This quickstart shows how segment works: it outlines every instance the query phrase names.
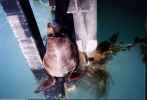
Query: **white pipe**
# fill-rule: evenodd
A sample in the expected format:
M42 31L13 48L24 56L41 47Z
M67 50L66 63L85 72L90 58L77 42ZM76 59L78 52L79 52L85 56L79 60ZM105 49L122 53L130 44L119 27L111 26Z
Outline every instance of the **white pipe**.
M71 0L69 5L67 13L71 13L73 14L74 22L75 31L76 33L77 43L80 51L88 53L94 51L96 49L97 45L97 0L86 0L83 2L80 0L73 0L75 1L74 4L72 0ZM80 5L77 4L79 3ZM87 7L85 8L82 7Z

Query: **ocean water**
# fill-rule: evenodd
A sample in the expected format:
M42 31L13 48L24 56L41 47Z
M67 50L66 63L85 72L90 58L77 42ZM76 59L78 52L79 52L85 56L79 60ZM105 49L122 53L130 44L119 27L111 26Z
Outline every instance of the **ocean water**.
M43 95L39 94L35 94L34 91L36 88L37 87L37 83L26 61L25 60L23 55L19 47L16 39L6 19L6 16L3 10L1 4L0 7L0 99L4 99L2 98L9 99L27 99L43 98Z
M16 40L10 27L6 19L6 16L1 6L0 7L0 62L0 98L43 98L43 95L39 94L35 94L33 92L37 85L37 83L24 58L21 52ZM120 52L109 61L106 68L110 74L113 81L110 85L110 87L106 96L102 97L102 99L120 99L141 100L145 100L145 65L142 61L142 56L138 45L129 51L124 51ZM103 16L98 16L98 40L101 41L107 39L111 34L111 32L120 32L120 40L126 43L131 42L133 38L143 32L144 28L144 18L143 13L138 12L128 15L128 12L117 13L123 9L114 9L113 7L103 6L104 11ZM97 91L95 88L97 84L89 85L83 80L81 85L78 86L75 91L69 92L66 93L67 97L71 99L98 99ZM36 3L37 4L31 4L37 22L42 36L47 33L45 28L47 21L51 21L51 16L47 12L47 8ZM100 21L101 17L103 17L103 21ZM114 20L119 19L116 21Z
M110 85L110 89L108 89L108 94L105 96L101 98L104 99L123 99L144 100L145 96L145 65L142 61L142 57L140 51L139 46L133 48L129 51L126 51L120 52L115 56L112 59L106 66L108 66L106 68L110 74L113 81ZM132 42L134 37L137 36L142 35L142 34L144 30L144 26L145 16L143 12L139 10L139 11L130 10L124 9L126 7L119 7L119 5L108 2L108 3L103 4L103 10L101 7L100 11L98 8L98 41L106 40L107 39L111 36L112 32L119 32L120 34L119 41L121 41L127 44L128 43ZM98 93L96 89L94 89L98 86L95 84L91 84L89 85L87 81L89 79L83 79L80 84L75 90L71 92L67 92L66 94L69 99L98 99ZM38 12L34 9L39 9L37 8L39 4L39 3L34 2L36 3L31 2L32 7L35 15L41 13L44 11ZM41 20L36 20L38 22L38 26L41 27L43 26L43 22L41 25ZM43 20L48 20L47 16L43 18L45 19ZM43 31L41 30L40 30L42 35ZM42 7L40 8L43 8L43 4ZM103 13L100 12L103 11ZM41 15L40 18L41 19Z

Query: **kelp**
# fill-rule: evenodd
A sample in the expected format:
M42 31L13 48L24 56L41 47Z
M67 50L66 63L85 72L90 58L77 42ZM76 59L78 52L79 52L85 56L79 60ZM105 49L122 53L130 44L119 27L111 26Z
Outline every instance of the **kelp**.
M99 94L97 95L101 96L105 95L107 93L108 85L109 81L108 83L109 79L109 75L107 71L106 70L98 69L95 74L94 77L96 77L98 84L97 82L98 86L98 92Z
M90 77L92 81L93 82L91 83L96 85L96 89L98 90L96 90L98 94L96 94L100 97L101 97L107 94L108 88L110 84L110 79L111 79L110 75L105 68L104 65L100 66L102 65L95 66L97 65L93 66L89 66L89 69L87 70L89 70L87 74L89 77L89 79Z

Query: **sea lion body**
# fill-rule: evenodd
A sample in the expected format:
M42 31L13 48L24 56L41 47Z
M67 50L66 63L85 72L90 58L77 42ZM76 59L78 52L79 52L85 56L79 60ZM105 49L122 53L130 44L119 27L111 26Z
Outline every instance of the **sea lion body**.
M78 65L78 51L76 45L69 40L70 39L65 36L48 36L47 50L46 51L43 61L44 67L48 73L52 76L57 77L63 77L69 72L75 71L74 70Z

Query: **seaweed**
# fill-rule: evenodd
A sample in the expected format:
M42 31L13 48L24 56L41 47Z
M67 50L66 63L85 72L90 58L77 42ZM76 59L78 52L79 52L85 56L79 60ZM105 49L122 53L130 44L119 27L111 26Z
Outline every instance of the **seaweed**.
M109 83L110 79L110 75L107 71L106 69L97 68L94 72L92 76L94 77L92 78L96 81L95 82L97 85L98 96L101 97L107 94Z
M119 34L119 32L115 32L117 33L113 32L111 38L110 36L109 40L111 44L115 44L117 42Z
M140 47L142 55L142 60L146 65L147 67L147 33L144 33L144 37L143 38L139 38L139 41L138 39L136 40L139 45L140 43Z
M97 50L101 52L102 53L108 51L111 45L112 44L108 41L104 41L100 42L100 43L97 48Z

